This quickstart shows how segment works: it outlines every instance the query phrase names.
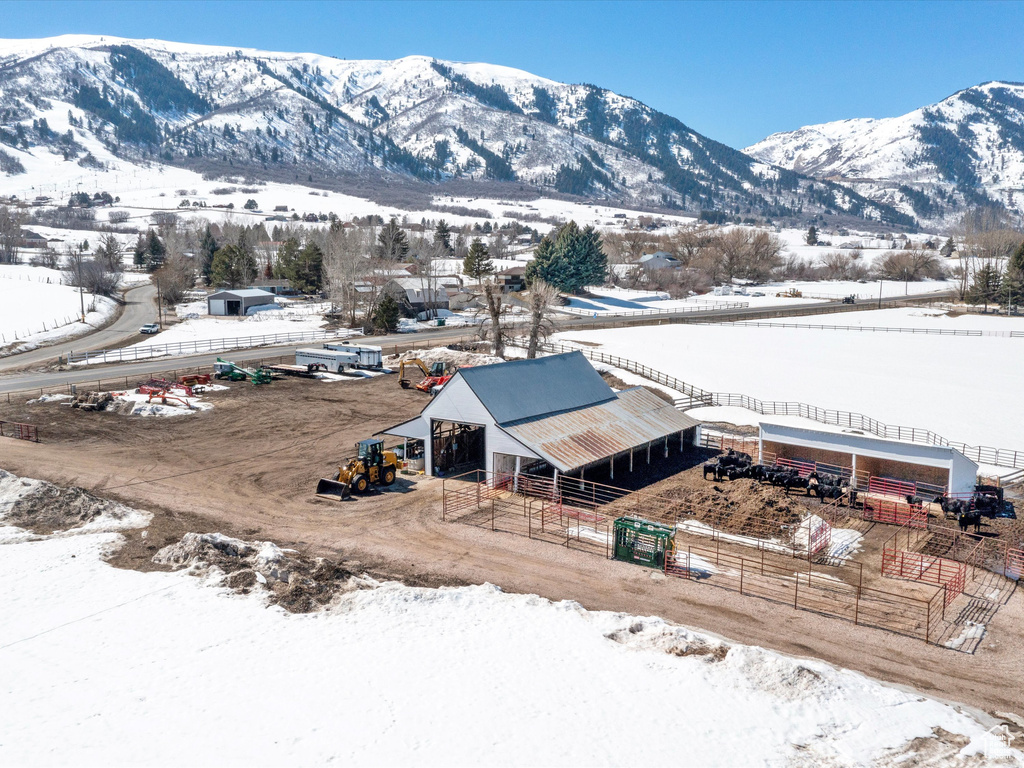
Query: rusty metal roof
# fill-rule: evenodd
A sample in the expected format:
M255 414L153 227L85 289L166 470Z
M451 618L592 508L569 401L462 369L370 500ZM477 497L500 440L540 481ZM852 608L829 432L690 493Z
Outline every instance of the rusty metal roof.
M697 421L681 412L648 390L638 387L620 392L610 401L513 425L504 425L500 427L563 472L568 472L648 444L698 425Z

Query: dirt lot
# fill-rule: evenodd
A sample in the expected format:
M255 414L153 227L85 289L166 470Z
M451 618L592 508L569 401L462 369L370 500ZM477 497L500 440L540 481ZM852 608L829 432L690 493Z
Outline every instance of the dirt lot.
M311 495L318 476L329 475L357 440L416 415L428 399L421 392L400 390L393 376L331 383L287 379L262 387L234 383L229 391L210 395L214 410L175 418L144 418L75 411L53 403L0 406L0 418L39 424L45 443L35 444L6 439L0 442L0 466L17 474L82 488L156 513L148 539L133 535L116 564L145 568L154 551L191 531L269 540L309 555L340 559L348 568L421 585L457 585L489 581L511 591L575 600L588 608L660 616L733 639L799 655L814 656L886 680L996 712L1022 712L1020 689L1024 657L1024 601L1018 593L997 613L976 655L958 653L878 630L857 626L689 581L653 577L649 570L532 540L440 521L441 480L404 477L387 493L341 503L320 500Z

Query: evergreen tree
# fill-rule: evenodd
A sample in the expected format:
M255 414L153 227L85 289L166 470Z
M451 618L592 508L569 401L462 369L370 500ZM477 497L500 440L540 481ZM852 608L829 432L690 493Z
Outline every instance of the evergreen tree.
M286 279L291 280L294 274L299 251L299 241L293 237L289 237L282 244L277 252L274 270L274 276L278 279Z
M579 293L588 285L602 285L607 275L607 257L603 250L600 236L591 225L581 230L573 220L560 229L553 241L548 237L543 238L536 250L534 260L529 263L526 270L526 279L529 284L539 277L564 292Z
M211 273L212 284L219 287L236 288L252 283L257 273L257 267L255 259L251 253L235 245L227 245L216 252L213 257Z
M818 239L816 227L812 225L809 228L805 237L806 244L812 246L817 245Z
M447 252L451 252L452 248L451 239L451 230L445 220L441 219L437 224L434 233L433 244Z
M155 231L151 229L147 233L145 245L144 264L147 271L154 271L162 266L166 255L166 249L163 243L157 235Z
M146 246L146 237L140 233L135 243L133 260L134 266L141 267L145 266L147 253Z
M378 243L376 249L377 258L387 259L396 261L404 259L409 250L408 238L399 225L396 218L392 217L390 221L383 227L378 235Z
M460 232L456 237L453 249L453 255L459 259L464 259L468 251L465 236Z
M391 294L385 293L380 299L377 304L372 315L372 319L373 329L382 333L388 333L396 331L398 326L400 312L398 303Z
M973 304L984 304L987 309L987 304L999 302L1001 286L1001 274L999 268L993 264L985 264L976 270L971 286L967 293L967 300Z
M480 238L475 238L472 243L466 256L463 261L463 272L468 276L478 281L485 275L491 274L495 271L493 264L489 257L489 252L487 247Z
M297 255L294 265L293 275L289 278L293 287L308 294L318 293L322 288L323 252L314 241L309 240Z
M941 249L940 252L942 256L948 258L952 255L956 248L955 244L952 237L949 237Z
M208 222L199 244L199 262L200 270L208 286L211 280L211 273L213 257L217 249L217 244L210 227Z
M1016 306L1024 301L1024 241L1009 259L1002 281L1000 293L1000 301L1005 303L1009 306Z

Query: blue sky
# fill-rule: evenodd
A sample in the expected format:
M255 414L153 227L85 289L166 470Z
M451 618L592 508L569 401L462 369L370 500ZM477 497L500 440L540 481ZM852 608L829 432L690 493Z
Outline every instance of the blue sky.
M559 81L592 83L636 98L676 117L702 133L738 148L774 132L842 118L895 116L936 101L964 87L994 79L1024 81L1020 36L1024 23L1024 4L1009 2L750 2L419 2L175 2L156 0L151 2L0 0L0 37L38 37L69 33L97 33L289 51L309 51L346 58L393 58L413 54L514 66Z

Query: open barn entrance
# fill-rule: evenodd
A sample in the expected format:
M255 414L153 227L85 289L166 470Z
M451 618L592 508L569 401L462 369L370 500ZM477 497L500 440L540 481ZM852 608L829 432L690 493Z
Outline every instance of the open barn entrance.
M439 476L448 476L485 468L485 428L479 425L438 420L431 420L432 474Z

